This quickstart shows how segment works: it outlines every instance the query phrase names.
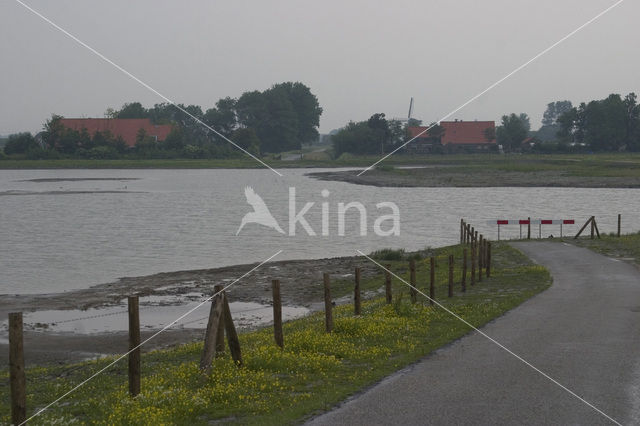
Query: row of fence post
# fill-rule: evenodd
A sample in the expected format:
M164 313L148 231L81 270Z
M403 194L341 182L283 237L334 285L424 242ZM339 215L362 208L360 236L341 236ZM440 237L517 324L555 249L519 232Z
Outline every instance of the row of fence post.
M214 356L218 357L224 352L226 335L231 357L238 366L243 365L239 339L231 315L228 300L221 285L215 285L205 334L203 349L200 361L200 367L204 374L210 374ZM9 313L10 373L12 423L21 425L26 419L26 384L23 337L23 322L22 313ZM139 302L138 296L128 296L129 340L128 367L129 393L133 398L141 392L141 344ZM486 277L490 276L491 244L481 238L482 243L473 243L471 247L471 285L475 284L476 263L478 264L478 280L482 280L482 266L486 271ZM272 284L274 341L280 348L284 348L284 339L282 317L282 305L279 279L273 279ZM323 273L325 308L325 331L329 333L333 331L333 301L331 295L331 282L329 273ZM360 267L356 267L354 273L354 315L361 315L361 288L362 272ZM417 284L416 261L412 258L409 262L409 274L411 302L416 304L418 295ZM388 305L393 302L391 265L386 265L384 273L385 285L385 300ZM429 293L430 304L433 305L435 300L435 278L436 258L430 256ZM448 255L448 297L453 297L455 260L453 255ZM461 284L461 291L466 292L467 268L467 248L463 248L463 254ZM476 262L476 250L480 246L480 253Z

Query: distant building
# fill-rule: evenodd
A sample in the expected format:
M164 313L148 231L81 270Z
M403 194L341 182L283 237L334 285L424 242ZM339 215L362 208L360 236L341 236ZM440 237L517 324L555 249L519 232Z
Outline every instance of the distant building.
M429 126L424 126L408 127L409 137L413 138L419 135L417 139L413 141L406 147L406 151L410 153L451 152L486 151L496 148L495 129L495 121L467 121L457 120L455 121L443 121L439 123L442 130L442 134L433 134L434 132L425 131Z
M86 118L61 118L60 122L62 126L80 132L85 128L92 138L97 131L104 133L109 132L114 138L121 137L130 148L136 145L136 138L141 128L144 129L147 137L153 138L157 141L163 141L168 135L172 129L172 125L154 125L149 118L138 119Z

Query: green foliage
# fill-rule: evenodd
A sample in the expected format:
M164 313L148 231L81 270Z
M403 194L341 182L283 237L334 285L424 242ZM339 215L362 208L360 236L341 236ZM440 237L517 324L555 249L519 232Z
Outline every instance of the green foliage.
M115 118L126 119L130 119L149 118L149 112L144 108L140 102L133 102L131 103L125 103L120 110L114 113Z
M543 116L542 122L543 126L553 126L556 122L557 118L573 108L571 101L565 100L561 101L552 102L548 104Z
M633 93L629 93L624 99L618 94L612 94L601 100L594 100L587 103L582 103L576 108L572 108L558 117L557 121L561 127L558 134L565 142L573 144L583 144L587 146L593 151L597 152L608 151L640 151L640 107L637 103L637 96Z
M257 136L255 132L252 128L240 128L235 130L231 136L231 140L235 143L242 148L255 155L260 155L260 140Z
M358 154L379 154L388 151L393 145L402 140L402 132L398 127L398 123L392 123L393 128L386 119L384 113L375 113L367 121L357 122L350 122L344 127L331 136L334 151L336 156L340 157L343 153Z
M23 154L39 149L39 146L32 134L28 132L23 132L25 133L10 134L4 147L4 152L6 155Z
M526 139L530 128L530 123L528 115L523 113L518 115L512 113L509 115L503 115L501 125L496 130L496 135L497 143L503 146L504 151L516 151L521 149L522 142Z
M231 422L241 424L279 424L300 423L313 414L330 408L343 399L469 332L468 326L440 308L429 306L427 302L412 304L403 295L408 287L394 279L394 303L388 306L382 299L363 301L361 316L354 316L350 304L334 308L334 332L324 333L324 314L320 312L284 324L284 349L275 346L270 327L240 334L244 366L238 369L228 355L214 359L210 376L203 375L198 368L202 342L142 354L142 392L135 399L127 396L126 361L120 362L96 377L33 420L29 424L206 424ZM544 268L534 265L520 253L505 245L496 244L494 276L467 288L466 294L456 290L453 298L446 298L447 267L437 266L436 298L453 312L475 326L482 326L550 285L550 276ZM26 371L28 416L113 362L112 357L68 366L31 367ZM9 385L0 388L0 422L9 423ZM418 283L426 283L429 271L425 262L417 262ZM382 288L384 277L380 274L363 280L366 287ZM459 258L459 248L443 248L438 251L438 264L444 265L447 255L453 250ZM394 263L392 269L402 276L406 270L406 263ZM0 371L1 379L8 383L7 368Z
M398 261L402 260L405 253L405 249L393 249L388 248L384 249L381 249L373 252L369 255L374 259L379 260L394 261Z

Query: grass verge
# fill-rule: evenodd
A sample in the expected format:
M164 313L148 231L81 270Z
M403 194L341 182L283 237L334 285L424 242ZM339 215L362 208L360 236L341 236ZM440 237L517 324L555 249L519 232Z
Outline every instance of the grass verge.
M571 243L587 248L607 256L617 258L623 258L627 260L633 260L636 264L640 265L640 233L623 235L619 238L613 235L609 235L601 234L601 239L592 239L582 238L571 240Z
M262 425L296 423L330 408L343 399L469 332L469 327L442 310L432 307L424 297L416 304L409 303L408 287L394 279L394 302L388 306L381 297L364 302L362 315L356 318L350 305L338 306L334 312L335 331L330 334L324 333L324 314L320 312L284 325L285 347L282 351L274 345L270 327L245 333L240 336L245 366L237 369L228 355L214 360L213 374L206 378L197 370L202 343L188 344L166 350L154 351L143 355L142 393L135 399L128 398L126 361L122 361L32 421L33 424L207 424L213 422L225 422ZM449 247L421 253L437 255L436 298L473 325L480 326L501 315L549 286L552 278L544 268L533 264L521 253L505 244L496 243L494 247L492 277L468 288L466 293L460 292L460 259L456 265L456 290L453 298L447 298L448 254L461 259L462 247ZM112 358L63 366L33 367L27 369L27 407L30 415L111 362ZM0 374L4 385L0 387L0 421L9 423L9 397L8 372L5 368ZM429 280L428 260L421 255L417 263L417 283L424 290ZM408 280L407 259L396 260L381 261ZM385 278L381 275L363 281L363 289L380 289Z

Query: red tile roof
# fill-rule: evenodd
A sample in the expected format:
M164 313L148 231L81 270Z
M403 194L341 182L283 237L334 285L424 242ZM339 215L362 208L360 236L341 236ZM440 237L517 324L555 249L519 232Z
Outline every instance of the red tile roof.
M144 119L120 119L98 118L63 118L59 121L63 126L78 131L86 129L92 137L98 131L103 132L108 131L115 137L121 136L126 144L131 147L135 146L137 134L141 128L145 130L147 135L152 137L156 136L158 141L164 140L172 129L172 125L154 125L148 118Z
M485 134L486 129L495 130L495 121L443 121L439 124L445 130L441 140L442 145L453 144L453 145L476 144L496 144L495 139L487 141ZM408 127L410 137L413 138L429 127L424 126L418 127ZM419 139L429 137L428 132L425 132Z

